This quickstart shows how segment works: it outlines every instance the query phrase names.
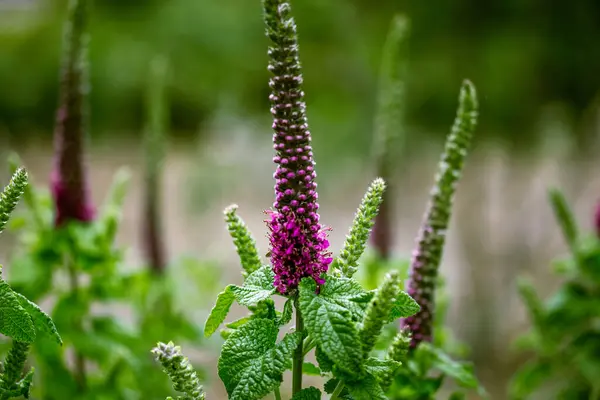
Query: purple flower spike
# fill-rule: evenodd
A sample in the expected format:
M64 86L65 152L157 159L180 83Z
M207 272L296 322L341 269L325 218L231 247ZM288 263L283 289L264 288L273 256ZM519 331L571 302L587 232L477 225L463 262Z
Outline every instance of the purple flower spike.
M83 144L87 122L86 117L86 96L88 88L86 70L86 38L85 29L87 17L87 6L85 0L71 0L70 5L64 40L65 50L61 75L60 106L57 113L55 133L55 156L54 165L51 175L51 190L55 205L55 225L59 226L70 220L88 222L94 219L95 211L91 202L87 185L84 164Z
M267 211L271 218L266 221L270 229L271 261L275 275L275 285L280 293L287 294L297 287L303 277L313 277L319 285L324 283L323 277L332 261L327 234L328 229L324 229L319 223L318 207L313 156L305 109L304 94L301 88L302 80L301 69L298 56L298 47L294 20L290 16L290 5L280 0L264 0L265 20L267 27L267 35L273 43L268 52L270 59L268 70L274 75L269 82L272 92L269 98L272 104L274 147L277 153L273 160L277 165L274 210Z

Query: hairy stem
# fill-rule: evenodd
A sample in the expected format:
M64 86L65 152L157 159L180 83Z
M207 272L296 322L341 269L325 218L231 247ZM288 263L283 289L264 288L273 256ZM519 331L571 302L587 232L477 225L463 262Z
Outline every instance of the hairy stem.
M343 381L340 380L336 386L333 393L332 392L331 400L335 400L339 399L339 396L344 388L344 384Z
M75 353L75 378L80 392L84 392L86 388L86 365L84 356L75 348L74 355ZM79 295L79 281L77 272L73 262L67 261L71 293L76 299ZM75 322L76 330L83 331L83 325L81 320L79 317Z
M293 370L292 394L294 395L302 389L303 364L304 358L303 344L303 340L301 340L293 355ZM296 332L304 332L303 319L299 307L298 296L295 300L296 316Z

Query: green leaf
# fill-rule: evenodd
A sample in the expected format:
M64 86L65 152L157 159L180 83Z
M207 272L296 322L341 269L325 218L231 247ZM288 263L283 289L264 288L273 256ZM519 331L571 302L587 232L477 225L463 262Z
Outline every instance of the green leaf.
M250 306L255 305L260 301L268 299L273 294L275 289L269 291L254 287L230 285L230 289L231 293L235 296L235 300L241 305L246 306Z
M359 382L346 383L348 390L354 400L388 400L384 392L378 382L376 378L371 375L367 375L363 380L362 378Z
M373 376L379 381L387 376L393 375L396 370L402 365L401 363L390 359L383 360L373 357L369 357L365 362L365 371L369 374Z
M343 371L354 377L363 371L362 362L362 352L357 330L351 319L351 314L347 309L340 305L339 298L344 295L333 289L340 289L342 285L337 285L334 279L328 276L328 280L321 288L321 293L316 295L316 282L311 278L304 278L300 284L299 304L308 332L317 343L319 347L334 364Z
M464 400L467 398L465 393L464 392L456 391L452 393L451 394L448 399L449 400Z
M301 333L287 334L282 341L276 344L278 329L274 321L267 319L254 319L232 333L223 345L218 364L218 373L225 386L231 400L253 400L262 398L281 384L284 370L291 368L291 357L301 338Z
M303 374L315 376L321 376L321 370L315 365L309 362L304 362L303 365Z
M321 398L321 392L320 390L312 386L307 388L303 389L294 395L291 400L320 400Z
M291 298L285 302L283 310L279 320L278 323L281 326L288 324L291 321L293 313L293 302Z
M361 287L359 283L352 279L330 276L328 276L326 283L321 289L320 295L327 297L329 302L335 303L349 311L353 321L362 321L368 301L364 302L363 300L368 293Z
M274 291L274 274L270 266L263 266L257 270L249 275L245 280L244 287L253 287L267 291Z
M315 350L315 355L321 371L326 372L331 372L333 368L333 362L325 355L321 349L317 346Z
M17 341L28 343L33 343L36 337L35 328L32 319L26 310L21 305L15 294L8 284L4 280L0 278L0 333L10 337Z
M41 332L53 338L61 345L63 344L62 339L51 317L43 311L35 304L19 293L13 292L20 304L29 314L34 324L37 333Z
M388 322L392 322L396 319L410 317L420 311L420 306L413 298L404 291L400 291L391 311ZM353 301L367 304L373 297L376 291L372 291L364 292L363 294L352 299Z
M409 295L406 292L400 291L396 300L390 313L389 323L399 318L406 318L414 315L420 311L420 307L418 303Z
M509 385L509 390L510 398L517 399L523 399L528 398L539 389L542 384L551 380L557 375L553 364L548 362L529 361L529 362L522 366L513 376L512 380Z
M324 387L325 392L329 394L332 394L339 381L339 379L337 378L332 378L325 382Z
M579 234L577 225L575 221L574 215L572 210L568 204L563 193L557 189L551 189L548 193L550 202L556 219L561 229L564 238L572 253L576 258L577 254L577 242Z
M438 369L446 375L452 378L460 385L464 387L476 389L483 391L474 373L472 365L465 363L458 362L453 360L445 353L441 349L437 348L426 342L421 342L418 348L418 352L427 354L429 356L433 359L433 367Z
M257 303L270 297L276 290L273 284L274 280L274 274L269 266L263 266L248 276L243 286L241 287L233 285L230 286L232 292L235 296L236 300L240 305L249 306L257 304Z
M226 324L227 329L228 328L235 329L239 329L239 328L247 323L252 320L252 317L250 316L246 316L248 317L244 317L232 322Z
M216 303L211 312L205 324L204 331L205 337L210 337L218 328L225 319L235 299L235 297L230 288L234 285L230 285L225 288L225 290L218 295Z

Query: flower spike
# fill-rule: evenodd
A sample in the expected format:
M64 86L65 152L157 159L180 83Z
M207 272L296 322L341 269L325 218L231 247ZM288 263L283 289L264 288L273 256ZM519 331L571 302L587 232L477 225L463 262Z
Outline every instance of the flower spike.
M412 296L422 308L416 315L403 320L404 325L410 327L413 334L412 346L416 347L421 341L431 341L435 305L434 292L445 241L445 236L450 219L454 194L473 135L478 113L478 107L475 88L470 81L464 81L460 91L458 112L454 124L448 137L438 170L436 181L431 193L430 202L417 241L417 247L413 253L408 284L408 294Z
M177 398L189 400L205 400L205 393L195 371L189 362L188 358L183 355L179 346L175 346L173 342L169 342L168 344L160 343L151 352L156 356L156 360L161 363L164 371L169 377L173 383L173 388L177 391L185 394L185 396Z
M87 0L70 0L69 13L64 36L64 54L61 74L60 105L57 113L54 137L55 141L55 163L51 176L51 189L56 208L55 223L58 227L69 220L88 222L94 219L95 211L90 199L86 178L84 163L84 140L88 126L87 103L87 95L89 91L89 85L87 73L87 46L88 36L86 32L87 28L88 8Z
M270 100L274 134L273 138L276 154L273 160L278 166L274 176L276 181L275 190L276 197L272 210L267 211L269 218L267 222L270 232L271 260L275 276L275 285L280 294L287 294L296 288L303 277L311 276L320 284L324 283L323 276L327 271L332 259L328 250L327 230L320 225L318 212L316 175L314 167L313 155L305 110L304 93L301 88L302 80L295 23L290 14L290 4L282 0L263 0L266 33L272 44L268 51L270 61L268 68L272 75L269 83L271 90Z

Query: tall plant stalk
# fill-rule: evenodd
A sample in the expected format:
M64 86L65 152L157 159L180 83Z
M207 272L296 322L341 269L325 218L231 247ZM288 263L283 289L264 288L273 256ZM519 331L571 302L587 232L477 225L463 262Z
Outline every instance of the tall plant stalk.
M145 188L142 224L143 246L148 266L151 271L158 275L162 275L166 267L166 254L164 238L162 234L161 207L160 197L162 192L161 187L162 178L161 174L165 157L166 135L168 116L168 110L165 99L165 88L168 69L167 60L162 57L157 57L152 61L149 86L147 98L147 116L148 120L144 135L145 180L144 178Z
M379 257L384 260L389 259L393 245L393 198L395 191L395 186L393 176L393 168L401 152L405 135L404 133L403 118L405 102L405 91L407 71L409 22L407 18L401 15L396 15L393 19L383 52L379 81L378 108L374 128L374 151L376 174L386 182L387 186L373 230L372 237L372 243Z

